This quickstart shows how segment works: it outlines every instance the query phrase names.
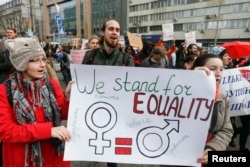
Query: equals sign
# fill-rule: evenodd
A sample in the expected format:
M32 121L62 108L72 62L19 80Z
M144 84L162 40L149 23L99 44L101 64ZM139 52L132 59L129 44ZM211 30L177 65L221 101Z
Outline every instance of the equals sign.
M115 154L124 155L131 155L132 138L116 138L115 140L115 144L119 146L116 146L115 148Z

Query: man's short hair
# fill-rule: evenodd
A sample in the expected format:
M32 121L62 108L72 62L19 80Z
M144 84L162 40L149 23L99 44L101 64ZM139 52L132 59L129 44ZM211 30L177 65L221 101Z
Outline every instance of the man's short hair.
M150 54L150 58L151 57L156 54L163 56L161 57L165 56L165 53L161 47L156 46L156 47L153 48Z
M9 27L5 30L11 30L15 33L16 33L16 29L12 27Z

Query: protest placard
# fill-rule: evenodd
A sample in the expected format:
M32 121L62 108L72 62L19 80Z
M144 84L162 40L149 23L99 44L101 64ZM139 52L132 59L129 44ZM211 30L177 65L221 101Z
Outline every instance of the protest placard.
M128 67L101 66L99 65L82 65L72 64L71 69L72 77L75 82L72 87L69 114L67 128L71 131L72 137L71 141L66 143L65 155L64 160L91 161L112 162L138 164L163 164L174 165L201 166L196 161L203 153L213 108L215 93L215 79L213 75L207 76L203 71L160 69Z
M143 47L143 45L141 37L142 36L138 36L129 32L127 32L127 35L129 40L129 44L135 48L139 49L140 51Z
M70 44L73 48L77 48L78 44L79 46L79 40L80 42L81 38L77 36L72 36L70 39Z
M82 45L81 49L86 49L89 41L87 40L89 39L82 39Z
M190 32L186 32L185 35L185 41L187 42L187 46L190 44L196 43L196 36L195 31L188 31Z
M122 34L119 39L119 43L124 49L126 47L125 40L125 38Z
M81 64L87 50L85 49L78 50L74 49L71 49L70 51L70 55L72 63L77 64Z
M250 113L250 71L249 67L241 67L243 68L238 68L228 69L223 71L223 75L220 83L220 87L221 93L223 93L229 100L229 107L231 116L249 115Z
M166 23L168 24L164 24L162 25L163 37L163 41L173 40L174 36L174 32L173 23Z

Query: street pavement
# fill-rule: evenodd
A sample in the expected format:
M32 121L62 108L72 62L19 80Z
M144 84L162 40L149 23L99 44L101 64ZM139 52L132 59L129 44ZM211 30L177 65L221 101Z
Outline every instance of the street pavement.
M91 162L75 161L73 161L71 167L106 167L106 163ZM118 167L163 167L159 165L142 165L126 164L118 164ZM231 147L229 146L227 150L235 151L239 150L239 135L235 138L236 145L235 147ZM57 75L60 82L60 85L64 91L66 86L63 80L63 77L61 73L59 72L57 72ZM237 127L240 127L241 125L240 121L238 117L236 117L236 123ZM248 139L247 146L249 150L250 148L250 136ZM67 123L68 122L64 122L65 126Z

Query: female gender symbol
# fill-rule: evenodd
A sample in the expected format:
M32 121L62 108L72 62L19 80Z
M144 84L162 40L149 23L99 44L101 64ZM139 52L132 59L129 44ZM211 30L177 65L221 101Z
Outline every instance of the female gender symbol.
M105 102L98 102L93 104L87 109L87 111L85 117L86 125L87 123L88 128L96 134L95 138L89 140L89 145L93 147L95 147L95 154L103 154L104 152L104 147L108 148L111 147L111 140L105 140L104 137L104 133L105 133L111 130L115 125L117 121L117 115L116 111L113 106ZM107 121L105 124L101 125L100 124L97 119L98 117L95 117L95 114L102 114L99 118L102 117L102 121L106 119ZM108 113L108 117L107 115Z

